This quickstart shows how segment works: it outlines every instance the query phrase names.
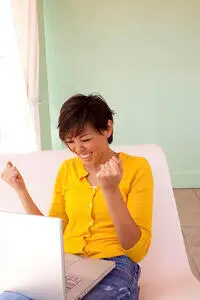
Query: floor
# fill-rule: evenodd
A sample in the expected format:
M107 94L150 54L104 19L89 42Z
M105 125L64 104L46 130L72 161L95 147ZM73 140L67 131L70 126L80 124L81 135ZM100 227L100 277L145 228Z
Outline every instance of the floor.
M181 224L183 234L185 242L186 250L188 255L188 259L193 273L197 278L200 282L200 189L174 189L174 193L175 197Z

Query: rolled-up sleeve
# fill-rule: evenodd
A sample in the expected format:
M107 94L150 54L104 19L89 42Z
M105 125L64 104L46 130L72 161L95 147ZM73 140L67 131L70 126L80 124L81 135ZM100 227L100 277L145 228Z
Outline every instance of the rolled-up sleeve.
M133 260L137 262L141 261L147 253L151 243L152 231L152 220L153 198L153 178L150 166L147 160L141 157L138 169L133 179L128 196L127 205L129 211L133 219L140 228L141 230L141 236L138 242L131 248L125 251L128 256Z

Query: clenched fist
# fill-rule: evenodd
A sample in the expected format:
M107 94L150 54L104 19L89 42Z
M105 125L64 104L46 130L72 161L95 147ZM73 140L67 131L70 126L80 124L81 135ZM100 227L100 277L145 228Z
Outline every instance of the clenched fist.
M99 171L96 175L97 181L101 188L105 190L114 189L118 187L120 182L122 178L122 165L121 160L113 156L110 160L103 165L102 164Z
M25 185L24 181L20 173L16 167L11 164L13 163L9 162L8 162L5 168L1 174L1 178L17 191L24 190L26 188Z

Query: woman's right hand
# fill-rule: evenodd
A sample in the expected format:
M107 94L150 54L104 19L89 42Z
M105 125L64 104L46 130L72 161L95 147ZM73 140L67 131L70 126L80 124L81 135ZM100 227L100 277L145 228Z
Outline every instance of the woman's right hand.
M9 161L6 166L2 173L1 174L1 178L6 182L13 188L17 191L16 192L22 191L26 190L26 187L23 179L20 173L16 167L12 165L13 164Z

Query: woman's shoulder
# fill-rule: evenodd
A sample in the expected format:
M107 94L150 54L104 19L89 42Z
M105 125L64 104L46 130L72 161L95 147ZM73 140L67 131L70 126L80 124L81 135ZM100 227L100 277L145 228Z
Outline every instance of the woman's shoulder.
M70 177L70 180L74 180L75 177L79 176L80 170L81 170L81 166L78 158L76 157L72 158L70 158L62 162L58 170L57 177L57 181L61 181L66 183L64 184L66 184Z
M120 160L122 161L123 165L131 169L132 168L137 168L145 167L149 168L150 167L149 163L147 159L141 156L137 156L122 152L120 152L119 155Z
M80 159L77 157L72 157L74 158L70 158L65 160L61 163L60 168L61 169L65 170L68 169L78 168L80 164Z
M142 184L146 181L145 185L146 184L148 183L149 187L153 185L153 181L152 170L150 165L147 159L141 156L136 156L125 153L120 153L120 159L122 160L123 176L123 182L128 182L132 183L133 182ZM143 180L137 180L140 179L143 178Z

